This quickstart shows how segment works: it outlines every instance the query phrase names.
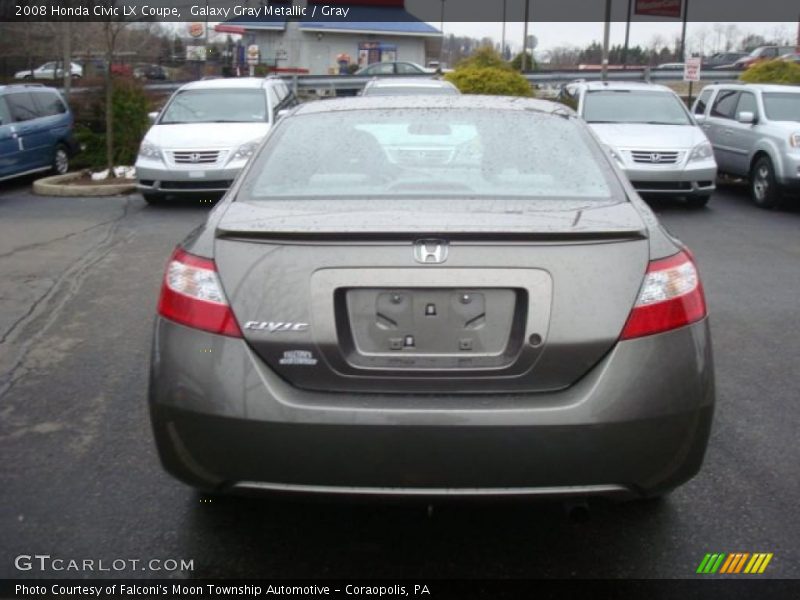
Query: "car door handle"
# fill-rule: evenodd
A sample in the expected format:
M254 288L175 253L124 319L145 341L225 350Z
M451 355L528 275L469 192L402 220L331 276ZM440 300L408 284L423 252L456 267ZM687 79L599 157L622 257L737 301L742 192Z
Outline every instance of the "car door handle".
M724 128L723 133L727 135L733 134L733 130L731 129L725 129Z

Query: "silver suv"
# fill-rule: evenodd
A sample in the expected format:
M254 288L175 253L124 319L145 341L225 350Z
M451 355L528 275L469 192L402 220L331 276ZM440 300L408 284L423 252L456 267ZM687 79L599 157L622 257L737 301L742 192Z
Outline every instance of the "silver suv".
M749 178L753 200L759 207L772 208L779 204L784 191L792 189L800 191L800 87L794 86L755 84L719 84L705 87L693 106L694 116L706 133L712 144L720 172Z
M567 91L580 114L611 153L618 165L626 174L636 190L642 195L683 196L691 206L702 207L707 203L715 187L717 168L710 143L678 96L666 86L645 83L609 82L576 83Z

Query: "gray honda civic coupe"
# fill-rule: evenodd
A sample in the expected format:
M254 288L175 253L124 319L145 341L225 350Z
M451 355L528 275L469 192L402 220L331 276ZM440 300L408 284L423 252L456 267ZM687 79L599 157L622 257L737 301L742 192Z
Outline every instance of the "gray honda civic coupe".
M149 392L151 417L160 459L169 473L200 490L438 497L483 496L602 496L625 499L659 496L692 478L700 469L709 436L714 405L713 363L706 303L694 255L663 228L583 121L563 105L531 99L469 96L401 96L336 99L301 105L277 122L207 221L178 246L166 264L155 326Z

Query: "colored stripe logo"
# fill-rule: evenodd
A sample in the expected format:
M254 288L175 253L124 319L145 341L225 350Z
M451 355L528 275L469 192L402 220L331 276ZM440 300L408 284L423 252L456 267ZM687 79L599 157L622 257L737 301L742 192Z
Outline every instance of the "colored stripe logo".
M696 574L762 574L773 557L773 553L707 553L696 570Z

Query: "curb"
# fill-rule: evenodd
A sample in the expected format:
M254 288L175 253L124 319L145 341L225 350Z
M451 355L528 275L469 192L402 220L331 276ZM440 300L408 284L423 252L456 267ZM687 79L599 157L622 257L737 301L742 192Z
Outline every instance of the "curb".
M36 180L33 184L33 192L39 195L69 197L87 196L92 197L110 196L128 193L135 191L136 187L135 181L128 183L101 185L70 185L66 183L83 176L84 170L60 175L51 176Z

